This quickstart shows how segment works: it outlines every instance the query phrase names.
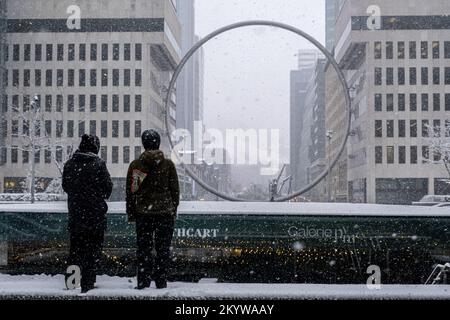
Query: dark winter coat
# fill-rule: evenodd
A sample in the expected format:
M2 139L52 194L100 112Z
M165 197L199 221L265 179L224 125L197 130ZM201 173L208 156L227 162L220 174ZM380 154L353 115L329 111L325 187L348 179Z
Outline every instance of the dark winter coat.
M112 192L113 183L104 161L95 154L90 152L84 153L77 151L69 161L64 165L63 180L62 186L64 190L68 195L69 221L69 230L73 231L106 230L106 215L108 208L105 200L109 198Z
M177 172L174 163L170 160L165 158L163 152L156 150L147 150L139 158L130 164L127 176L126 187L126 209L130 221L134 221L138 215L169 216L176 217L177 209L179 202L180 192Z

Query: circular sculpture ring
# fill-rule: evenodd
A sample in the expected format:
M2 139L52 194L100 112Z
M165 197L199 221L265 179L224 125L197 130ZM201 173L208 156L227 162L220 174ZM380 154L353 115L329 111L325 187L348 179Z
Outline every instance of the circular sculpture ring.
M351 102L348 85L343 74L334 58L330 52L314 38L301 30L286 24L272 21L257 20L253 21L246 21L233 24L223 27L215 31L203 38L192 47L183 58L178 65L172 77L166 97L165 102L165 117L164 121L167 135L170 147L173 151L174 146L171 137L169 122L169 104L170 98L178 78L183 68L194 53L207 42L221 34L234 29L250 26L267 26L280 28L294 33L304 38L314 44L326 57L335 70L344 90L344 94L346 103L347 123L346 128L347 132L344 137L338 153L334 159L330 163L326 170L313 181L302 189L287 196L275 199L275 202L282 202L290 200L309 191L321 182L328 174L338 161L345 149L350 131L351 127ZM209 192L225 200L232 201L249 201L244 199L236 198L218 191L207 184L201 179L189 168L184 163L176 152L175 155L187 174L201 186Z

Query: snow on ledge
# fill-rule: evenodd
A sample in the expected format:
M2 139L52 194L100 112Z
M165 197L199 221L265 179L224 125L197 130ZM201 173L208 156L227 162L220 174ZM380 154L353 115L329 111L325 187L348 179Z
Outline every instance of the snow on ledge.
M311 284L242 284L220 283L209 281L197 283L187 283L179 282L169 283L167 289L156 290L153 283L151 288L142 291L133 289L136 285L136 279L104 276L98 276L97 281L97 288L87 293L85 298L90 299L213 299L323 299L343 300L345 299L370 300L425 299L429 300L450 299L450 285L382 285L380 290L371 290L365 285L333 285ZM79 297L80 290L66 290L64 284L64 276L60 275L56 276L39 275L31 276L15 276L0 274L0 298L51 299L70 299Z
M435 208L431 207L417 206L384 205L368 204L328 203L280 203L258 202L227 202L223 201L215 202L197 201L199 202L181 202L179 209L179 214L201 214L246 215L307 215L330 216L391 216L436 217L450 217L450 207L445 207ZM32 204L20 203L0 203L0 213L4 212L63 213L67 212L67 202L49 202ZM112 202L108 204L109 208L108 212L114 214L125 214L125 202Z

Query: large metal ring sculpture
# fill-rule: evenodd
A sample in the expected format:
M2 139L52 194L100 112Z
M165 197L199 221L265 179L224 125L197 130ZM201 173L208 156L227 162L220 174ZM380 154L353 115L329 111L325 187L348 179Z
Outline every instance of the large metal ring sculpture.
M202 39L191 48L183 58L177 67L172 77L169 88L167 92L165 103L165 122L166 132L171 149L173 150L174 146L171 136L169 122L169 104L170 98L178 78L182 70L192 55L207 42L221 34L234 29L251 26L267 26L280 28L294 33L304 38L312 43L324 54L335 70L342 85L346 102L347 122L347 130L339 150L335 158L330 163L326 170L313 181L302 189L287 196L275 199L276 202L282 202L290 200L309 191L321 182L328 174L338 161L345 149L350 131L351 127L351 102L348 85L343 74L331 53L314 38L301 30L286 24L270 21L257 20L255 21L246 21L233 24L223 27L213 32ZM184 163L176 152L175 155L186 173L201 186L209 192L225 200L234 201L249 201L244 199L236 198L220 192L207 184L201 179L188 167Z

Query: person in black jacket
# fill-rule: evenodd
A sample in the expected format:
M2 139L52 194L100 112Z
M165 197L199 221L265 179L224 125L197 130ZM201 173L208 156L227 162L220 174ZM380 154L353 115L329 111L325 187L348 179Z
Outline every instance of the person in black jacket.
M101 256L107 220L106 215L108 208L106 201L111 195L113 184L105 163L98 155L100 147L99 137L84 134L79 148L64 166L62 187L68 195L68 201L69 219L68 228L70 235L69 265L75 265L81 268L81 288L83 293L93 289L96 279L96 266Z
M159 150L161 138L155 130L146 130L142 135L142 141L145 151L141 156L130 164L127 176L126 187L127 214L130 222L136 221L137 245L137 259L138 267L137 278L138 282L137 289L144 289L150 286L152 278L158 289L167 288L167 275L170 264L170 247L173 235L180 193L177 171L173 162L165 158L163 152ZM156 257L152 253L154 248L156 252Z

